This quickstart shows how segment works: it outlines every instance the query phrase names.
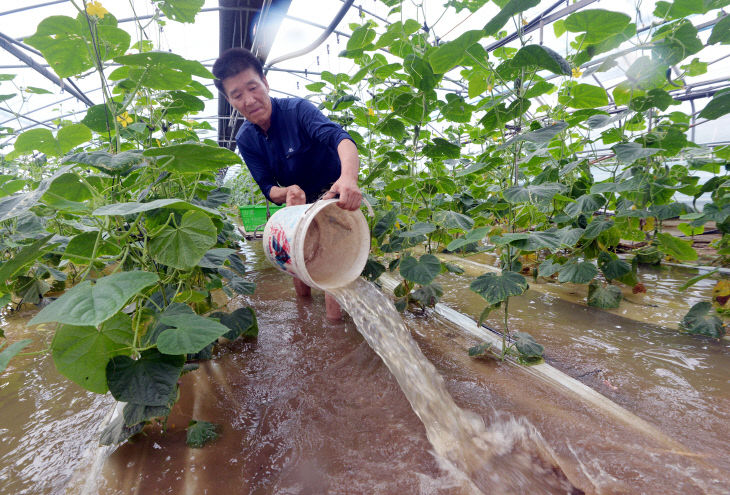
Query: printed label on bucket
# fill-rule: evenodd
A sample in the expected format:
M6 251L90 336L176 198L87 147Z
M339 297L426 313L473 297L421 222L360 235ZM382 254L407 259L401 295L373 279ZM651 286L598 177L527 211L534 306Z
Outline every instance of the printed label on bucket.
M287 271L287 265L291 265L292 261L290 254L290 246L285 232L280 226L272 226L271 230L270 245L269 249L272 254L275 261L280 269Z

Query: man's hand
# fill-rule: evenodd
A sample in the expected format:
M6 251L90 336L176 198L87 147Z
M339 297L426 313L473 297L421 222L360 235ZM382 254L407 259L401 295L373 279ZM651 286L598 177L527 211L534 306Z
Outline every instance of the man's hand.
M341 208L352 211L356 210L360 207L362 199L362 194L355 181L341 176L330 188L328 192L321 199L328 199L332 198L338 193L340 197L337 205Z
M297 185L287 186L287 189L285 202L288 206L301 205L306 204L306 195L304 191Z
M306 203L306 195L300 187L295 185L284 187L272 186L269 192L269 198L276 203L286 203L288 206L301 205Z

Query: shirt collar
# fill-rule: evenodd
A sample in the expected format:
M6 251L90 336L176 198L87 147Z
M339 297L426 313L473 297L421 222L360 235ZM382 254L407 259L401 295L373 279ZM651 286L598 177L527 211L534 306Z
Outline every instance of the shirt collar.
M271 113L269 130L265 133L260 126L251 122L251 125L256 129L258 133L266 137L270 135L273 128L274 128L278 111L278 102L276 98L270 97L271 103Z

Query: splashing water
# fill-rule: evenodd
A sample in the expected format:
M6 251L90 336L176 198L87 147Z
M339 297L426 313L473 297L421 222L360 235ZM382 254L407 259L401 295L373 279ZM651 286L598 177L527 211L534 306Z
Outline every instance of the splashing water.
M425 426L427 436L442 466L458 478L467 493L583 493L569 483L555 461L555 457L538 432L528 421L501 414L486 428L481 418L472 412L460 409L447 391L443 380L434 367L424 356L410 334L392 303L372 284L359 278L348 286L329 291L352 317L360 332L371 347L381 358L396 379L414 411Z

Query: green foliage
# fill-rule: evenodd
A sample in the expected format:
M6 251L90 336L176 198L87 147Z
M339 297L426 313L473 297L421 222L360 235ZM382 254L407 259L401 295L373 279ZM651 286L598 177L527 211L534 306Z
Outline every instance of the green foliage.
M129 53L130 36L118 27L114 15L81 12L77 18L54 16L40 22L36 34L24 40L40 50L58 76L69 77L92 71L104 71L101 101L79 117L81 124L65 120L54 121L55 128L35 128L16 135L12 153L4 156L0 184L0 301L4 305L39 304L50 290L59 293L32 318L30 325L54 323L48 329L55 332L50 349L58 371L85 389L99 394L108 392L125 403L124 414L105 429L101 443L118 443L142 430L145 424L167 414L178 399L177 379L187 369L186 360L212 348L219 338L255 337L259 329L251 307L201 316L217 309L213 291L220 289L227 295L252 293L256 284L242 278L246 270L237 252L235 226L228 220L229 190L215 185L218 169L242 162L236 154L198 136L198 129L213 130L208 123L189 120L189 116L204 109L203 99L214 96L198 79L212 79L212 75L202 64L165 51L154 51L152 41L140 40ZM168 19L191 23L203 0L153 1ZM1 372L28 341L13 343L0 352ZM28 86L21 99L48 91ZM119 67L105 72L112 60ZM12 77L0 76L0 81L12 81Z
M594 279L588 286L588 293L587 302L589 306L597 307L603 309L607 309L618 308L623 297L620 288L614 285L604 285Z
M684 331L690 334L696 334L718 339L725 335L726 329L722 321L718 316L714 315L714 311L710 302L702 301L694 305L684 317L680 323L680 328Z
M528 287L527 281L521 274L510 271L505 271L500 274L492 273L488 273L481 275L471 283L470 289L478 294L486 300L488 304L493 306L502 302L515 295L520 295L526 291Z
M112 317L125 306L128 301L141 290L157 282L159 278L156 274L142 271L131 271L110 275L99 279L95 285L88 280L81 283L64 293L61 297L42 309L36 316L29 321L28 325L36 325L41 323L56 322L72 325L87 325L95 327Z
M454 265L443 264L432 254L444 249L463 252L495 249L506 271L478 277L471 285L487 302L479 322L497 308L505 309L503 355L516 352L524 362L539 359L537 342L517 332L509 346L509 298L527 290L527 279L515 270L537 268L537 275L589 286L588 305L613 308L622 300L616 282L637 285L637 263L659 263L664 255L687 262L699 257L688 242L668 234L662 223L683 214L680 230L691 237L714 221L722 235L718 263L727 262L730 179L724 166L730 154L723 146L710 151L690 143L692 116L676 109L688 78L712 69L693 14L715 15L724 2L696 1L657 2L652 35L639 37L628 13L582 8L553 26L567 52L551 50L527 35L491 51L494 38L502 39L513 24L535 24L521 14L539 4L538 0L498 0L499 14L483 20L485 27L437 40L442 31L401 15L399 1L385 1L394 10L387 27L365 17L354 29L343 54L354 67L350 74L322 71L321 80L306 85L309 96L350 133L360 150L363 190L376 212L371 224L373 252L363 274L374 280L386 269L402 274L395 305L433 306L443 293L435 278L443 271L459 272ZM205 86L213 76L202 64L156 48L150 40L131 40L112 15L81 15L76 18L56 16L43 20L26 42L40 51L54 71L63 78L104 71L101 98L75 121L58 120L53 129L36 127L16 135L0 176L0 301L14 305L40 303L52 287L63 294L39 312L31 323L57 323L51 351L59 371L86 389L130 399L123 418L104 431L104 442L119 442L140 431L146 423L169 413L179 394L176 383L189 355L209 354L217 338L255 337L258 329L253 311L246 307L227 314L216 307L212 292L249 294L255 289L235 251L237 237L227 206L256 202L257 187L245 173L227 189L216 186L216 171L242 162L237 155L205 139L206 122L191 119L213 95ZM202 0L154 0L153 5L172 21L192 22ZM700 102L699 118L713 120L730 113L727 90ZM3 89L0 99L10 110L45 91L30 86L25 92ZM630 265L612 252L624 241L647 242ZM726 16L714 25L708 41L716 49L728 45ZM630 45L643 50L629 67L616 66L614 54ZM608 92L588 78L609 70L624 74ZM477 12L486 2L449 0L444 8ZM700 212L674 202L678 193L707 202ZM21 342L0 351L0 365L19 352ZM10 74L0 76L0 83L14 84ZM15 130L2 126L0 136L10 136ZM705 183L698 174L712 174Z
M220 425L204 421L192 420L189 424L187 428L186 444L192 448L202 448L207 444L216 440L219 436Z
M421 256L418 260L411 256L407 256L402 259L399 265L399 269L401 276L407 280L422 285L429 285L441 271L441 263L434 255L426 254Z
M9 361L19 353L33 341L30 339L26 339L13 343L5 347L5 343L0 345L0 372L4 372L9 363Z

